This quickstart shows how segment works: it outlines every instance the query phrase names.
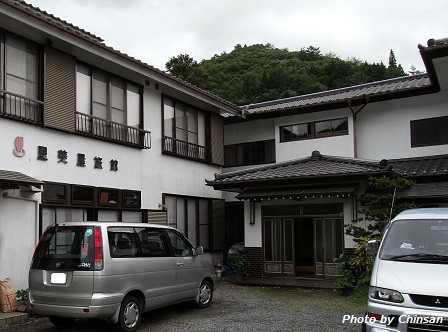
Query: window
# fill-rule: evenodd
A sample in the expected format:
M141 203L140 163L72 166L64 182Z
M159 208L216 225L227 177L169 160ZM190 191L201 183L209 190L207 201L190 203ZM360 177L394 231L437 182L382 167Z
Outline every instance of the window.
M331 120L316 122L315 125L315 137L324 137L329 136L344 135L348 134L348 120L349 119L346 118L342 119Z
M303 124L298 124L287 126L281 127L280 130L280 140L281 142L288 141L292 141L310 138L311 134L311 128L310 124L305 123Z
M294 141L317 138L333 136L344 135L348 135L348 118L343 118L339 119L334 119L330 120L306 123L289 125L280 127L280 142L285 142Z
M135 146L142 146L149 149L149 133L140 129L141 102L142 93L140 87L125 80L105 72L79 64L78 63L76 75L76 102L77 122L76 124L77 132L86 135L92 136L119 143Z
M177 229L185 235L192 244L203 246L204 250L223 250L225 235L224 204L224 200L194 197L170 195L164 194L164 204L167 208L168 216L168 225Z
M0 108L0 115L8 117L18 119L33 123L42 123L42 107L43 103L39 101L39 91L40 87L39 80L40 57L39 46L29 41L8 33L2 35L0 32L1 41L0 49L5 50L1 52L1 78L0 87L2 100Z
M99 189L99 204L103 205L107 205L116 206L119 204L119 190L115 189Z
M82 204L86 204L93 205L94 201L94 187L77 186L73 186L72 189L72 199L73 203Z
M258 164L271 163L275 163L276 159L275 154L275 140L268 140L264 141L261 141L228 145L224 146L224 163L225 167L236 166L253 165Z
M67 201L66 185L52 184L47 184L44 184L44 190L42 194L42 200L53 201L55 202L66 203Z
M140 228L136 228L136 232L138 236L139 240L141 244L142 254L143 257L164 257L169 255L169 252L164 240L164 232L162 229Z
M206 142L206 116L204 112L192 106L177 100L165 96L163 99L163 112L164 126L163 152L191 159L198 160L207 161L208 155L208 148Z
M439 117L419 120L412 121L410 122L411 130L411 147L431 146L436 145L448 144L448 115L443 117Z
M176 257L180 257L191 256L193 255L193 248L192 248L190 243L186 240L179 234L175 232L171 231L167 231L173 251L173 255Z

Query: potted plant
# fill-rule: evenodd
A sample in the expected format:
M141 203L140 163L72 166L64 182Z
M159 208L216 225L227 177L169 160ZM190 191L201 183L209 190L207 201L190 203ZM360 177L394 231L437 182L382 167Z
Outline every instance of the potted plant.
M23 289L16 291L15 295L19 305L17 309L18 312L25 312L27 311L28 303L28 289Z

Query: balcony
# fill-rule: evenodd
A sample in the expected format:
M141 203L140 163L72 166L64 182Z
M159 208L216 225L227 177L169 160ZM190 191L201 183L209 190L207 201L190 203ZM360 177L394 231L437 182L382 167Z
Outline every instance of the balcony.
M43 123L43 107L44 103L40 101L31 99L11 92L0 90L0 96L1 100L0 107L0 116L24 122L40 125Z
M173 138L164 136L163 141L163 152L171 155L178 156L193 160L205 162L208 161L209 149L203 146L183 141L177 140Z
M81 135L119 144L144 149L151 149L151 133L148 131L114 122L82 113L76 112L76 132Z

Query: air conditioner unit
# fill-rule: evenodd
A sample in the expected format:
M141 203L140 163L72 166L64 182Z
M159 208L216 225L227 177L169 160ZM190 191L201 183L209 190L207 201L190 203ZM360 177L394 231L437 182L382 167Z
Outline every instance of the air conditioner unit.
M42 186L39 187L31 185L21 185L21 192L26 193L36 193L44 191Z

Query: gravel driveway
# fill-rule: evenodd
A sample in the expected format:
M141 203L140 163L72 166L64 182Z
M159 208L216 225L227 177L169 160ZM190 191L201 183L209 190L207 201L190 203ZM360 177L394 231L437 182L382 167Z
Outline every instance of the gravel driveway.
M214 295L214 301L211 307L203 310L197 309L190 304L181 304L157 310L144 314L139 332L186 332L271 331L316 331L321 332L348 331L361 331L361 324L342 324L343 315L353 315L358 318L363 315L365 307L353 307L338 292L330 290L313 290L282 288L239 286L221 279ZM38 332L62 331L55 328L47 319L42 318L26 323L5 327L0 327L0 331L17 331ZM77 320L73 326L65 331L94 332L111 331L111 326L103 320Z

